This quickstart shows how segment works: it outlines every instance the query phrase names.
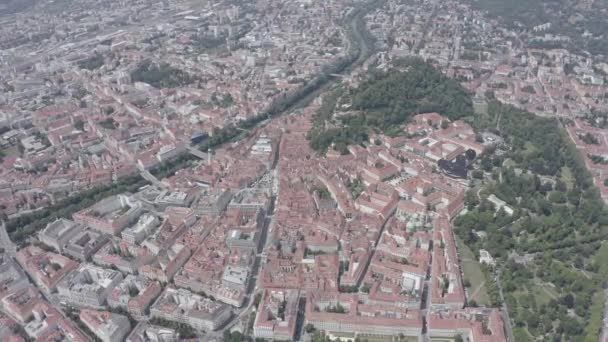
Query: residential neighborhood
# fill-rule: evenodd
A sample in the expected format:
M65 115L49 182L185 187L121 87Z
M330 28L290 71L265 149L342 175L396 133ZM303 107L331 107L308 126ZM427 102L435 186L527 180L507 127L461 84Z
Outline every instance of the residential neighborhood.
M398 341L491 342L528 340L583 341L583 336L606 336L608 300L602 287L608 199L607 61L603 55L574 51L565 43L574 38L553 32L552 24L511 27L465 0L410 0L250 1L84 0L42 1L0 3L0 320L0 336L10 341ZM408 80L416 95L399 93L393 82ZM592 11L594 1L581 1L576 10ZM601 39L586 31L584 39Z

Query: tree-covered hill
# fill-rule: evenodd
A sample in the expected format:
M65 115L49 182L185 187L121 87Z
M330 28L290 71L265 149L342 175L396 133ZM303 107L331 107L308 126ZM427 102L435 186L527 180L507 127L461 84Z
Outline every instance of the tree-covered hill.
M406 59L396 63L397 68L384 72L372 72L369 76L354 92L352 103L354 108L368 112L368 116L382 115L381 129L396 124L400 124L407 120L413 113L430 112L436 111L453 120L472 113L472 103L469 93L457 82L446 76L430 64L418 59Z
M334 143L337 150L345 151L348 144L365 141L370 130L393 134L398 133L399 127L415 114L426 112L438 112L452 120L473 114L472 101L469 93L460 84L444 75L430 64L416 58L398 60L393 67L387 71L373 70L369 72L363 82L355 89L350 90L351 107L359 114L342 116L338 119L332 119L332 115L337 103L337 98L343 94L330 93L324 98L323 105L315 117L313 130L309 134L310 143L313 149L322 153Z
M190 75L186 72L171 66L166 63L156 64L149 61L145 61L138 65L136 69L131 72L131 79L135 82L144 82L156 88L169 88L182 86L190 84L194 82L195 78Z

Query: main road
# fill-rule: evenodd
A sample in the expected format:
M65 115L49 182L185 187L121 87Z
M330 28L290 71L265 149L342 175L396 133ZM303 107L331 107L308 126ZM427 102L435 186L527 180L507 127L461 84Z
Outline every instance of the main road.
M515 342L512 326L508 310L507 304L504 298L503 291L500 280L501 269L496 270L496 278L495 278L499 292L500 297L502 302L501 313L503 320L505 324L505 328L507 335L508 341Z

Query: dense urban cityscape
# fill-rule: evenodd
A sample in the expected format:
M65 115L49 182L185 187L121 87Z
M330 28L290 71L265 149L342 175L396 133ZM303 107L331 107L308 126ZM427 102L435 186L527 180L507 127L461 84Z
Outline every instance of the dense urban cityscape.
M205 0L0 0L0 338L7 341L292 341L395 342L608 341L608 20L608 4L599 0Z

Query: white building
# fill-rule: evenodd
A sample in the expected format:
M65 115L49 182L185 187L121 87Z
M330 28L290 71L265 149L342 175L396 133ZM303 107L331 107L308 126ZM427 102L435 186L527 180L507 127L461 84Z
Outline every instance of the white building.
M489 196L488 197L488 201L489 201L494 204L496 211L498 211L502 208L507 214L512 215L513 215L514 212L512 208L507 205L506 202L500 199L496 196L493 194Z
M495 260L487 250L481 249L480 248L479 254L480 252L479 261L482 264L487 264L493 266L495 266L496 262Z
M105 305L107 297L114 287L116 287L123 279L122 275L119 271L108 270L89 264L84 264L70 273L58 284L57 288L60 298L75 305L95 307L101 307Z

